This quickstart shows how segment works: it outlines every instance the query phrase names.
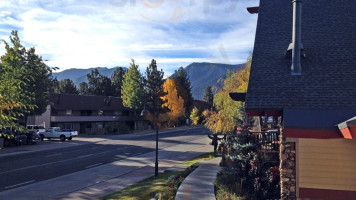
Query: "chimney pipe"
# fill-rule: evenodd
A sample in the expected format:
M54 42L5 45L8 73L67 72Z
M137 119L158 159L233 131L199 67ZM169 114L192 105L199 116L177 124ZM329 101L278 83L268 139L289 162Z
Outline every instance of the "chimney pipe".
M302 0L293 0L293 33L292 40L293 46L292 53L292 57L291 74L294 75L301 75L301 51L302 47L301 40L301 25L302 5Z

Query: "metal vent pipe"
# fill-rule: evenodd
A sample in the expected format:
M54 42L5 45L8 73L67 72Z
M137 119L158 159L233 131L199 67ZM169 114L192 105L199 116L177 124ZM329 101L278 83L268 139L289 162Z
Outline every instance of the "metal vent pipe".
M293 0L293 29L292 42L294 46L292 50L292 57L291 74L294 75L301 75L302 68L301 67L301 28L302 4L302 0Z

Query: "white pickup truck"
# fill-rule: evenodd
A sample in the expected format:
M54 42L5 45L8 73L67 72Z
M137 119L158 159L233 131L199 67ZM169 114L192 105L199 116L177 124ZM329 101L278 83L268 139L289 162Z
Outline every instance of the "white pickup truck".
M59 127L50 127L49 129L44 132L40 133L41 140L43 140L45 138L49 139L52 138L58 138L62 141L65 141L65 139L70 140L74 137L78 136L78 132L76 131L61 131Z

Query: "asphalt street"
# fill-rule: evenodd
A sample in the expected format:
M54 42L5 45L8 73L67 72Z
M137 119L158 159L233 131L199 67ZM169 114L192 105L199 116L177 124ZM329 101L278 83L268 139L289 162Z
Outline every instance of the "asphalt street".
M99 142L70 147L62 148L9 156L4 157L0 157L0 192L7 190L16 188L65 175L121 160L126 158L138 156L145 153L155 151L155 133L140 135L124 135L115 139L109 139ZM204 128L194 128L160 133L159 138L159 148L161 149L185 143L191 143L193 141L206 136L210 132Z

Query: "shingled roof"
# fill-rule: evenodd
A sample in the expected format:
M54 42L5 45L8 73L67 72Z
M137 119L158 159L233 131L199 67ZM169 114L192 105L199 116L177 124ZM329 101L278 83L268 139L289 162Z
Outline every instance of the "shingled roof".
M292 29L293 9L292 0L261 0L260 5L250 78L245 106L247 111L260 110L282 110L286 108L311 109L345 109L356 108L356 0L348 0L329 1L323 0L304 0L302 15L302 43L307 56L301 60L302 68L302 76L291 76L291 58L286 58L285 54L292 37Z
M105 96L86 95L64 94L58 94L52 93L50 96L50 103L53 108L57 109L61 109L84 110L121 110L125 109L125 108L122 103L122 99L117 97Z

